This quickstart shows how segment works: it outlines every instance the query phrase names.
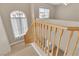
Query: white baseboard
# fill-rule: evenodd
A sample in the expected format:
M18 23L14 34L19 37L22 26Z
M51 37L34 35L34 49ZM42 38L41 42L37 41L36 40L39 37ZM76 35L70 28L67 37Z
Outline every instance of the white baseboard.
M18 41L17 41L10 44L10 46L11 46L18 43L25 41L23 39Z
M32 45L32 46L38 54L40 56L47 56L46 52L45 54L43 50L38 47L35 43L30 44Z

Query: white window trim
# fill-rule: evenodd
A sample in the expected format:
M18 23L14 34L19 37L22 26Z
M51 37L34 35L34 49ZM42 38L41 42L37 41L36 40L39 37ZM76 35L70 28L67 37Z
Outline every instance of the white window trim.
M50 14L50 10L47 8L41 8L40 6L39 11L39 18L49 18ZM45 17L40 17L40 13L44 13L44 15L46 15L47 17L43 16ZM40 12L40 9L44 9L44 11L42 12ZM45 9L49 10L47 11L49 12L45 12ZM45 13L48 13L48 17L47 15Z
M10 17L11 17L11 23L12 23L13 33L14 33L15 38L21 37L26 34L27 31L28 29L27 19L25 15L24 12L21 12L21 11L13 11L13 12L11 12ZM23 19L24 18L25 21L24 22L26 21L26 24L27 24L26 26L25 25L23 26L24 29L22 31L23 31L23 33L19 34L20 32L18 30L20 29L16 28L17 29L16 32L14 32L15 31L14 26L12 22L17 20L17 18L21 17ZM19 13L23 15L18 16L17 14L19 14ZM16 14L16 13L18 13ZM17 25L17 23L16 24ZM26 20L25 20L26 19ZM23 21L23 20L22 20ZM17 26L16 26L17 27ZM18 31L18 32L17 32Z

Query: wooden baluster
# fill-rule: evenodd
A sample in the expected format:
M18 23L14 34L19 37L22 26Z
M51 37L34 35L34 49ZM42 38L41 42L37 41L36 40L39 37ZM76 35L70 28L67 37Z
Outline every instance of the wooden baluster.
M33 33L33 27L30 28L32 28L30 32L30 37L32 42L33 40L33 36L34 38ZM32 26L33 26L33 25L32 24Z
M47 31L47 27L44 23L44 50L46 53L46 39L47 35L46 37L47 33L46 29Z
M38 22L38 33L40 33L40 24ZM39 42L40 38L39 40L40 34L38 34L38 40L37 38L38 45L39 47Z
M38 34L37 36L38 33L36 33L37 37L36 35L36 39L35 43L37 43L37 38ZM38 27L38 23L36 21L36 28ZM37 30L38 30L39 29L37 29ZM32 30L32 32L33 32L33 31ZM32 35L33 35L33 34L32 33Z
M47 54L47 33L48 35L47 31L48 27L49 26L45 25L45 45L44 50Z
M51 25L50 33L50 53L49 53L51 56L52 49L52 45L51 44L52 44L51 40L52 42L51 38L52 40L52 27Z
M55 28L55 32L53 41L52 42L52 50L51 55L54 55L53 51L54 52L55 43L57 31L57 28Z
M38 46L38 42L39 38L38 40L39 34L39 22L37 28L38 26L38 33L37 40L37 44Z
M39 35L40 33L39 40L39 46L41 49L41 42L42 44L41 40L42 42L41 35L41 22L39 25Z
M36 21L34 21L34 26L33 24L34 28L33 27L34 30L34 43L36 40Z
M72 55L74 55L78 45L79 39L79 31L78 33L78 38L75 43L74 47L72 51Z
M42 39L43 41L42 36L42 24L40 25L41 29L40 27L41 32L40 30L41 36L40 46L42 49Z
M48 26L47 25L48 29L47 27L48 33L48 37L47 42L48 50L47 51L48 55L49 55L50 43L50 32L49 34L50 30L50 27Z
M73 35L73 31L68 32L70 33L69 38L67 42L64 54L64 56L67 55L69 45Z
M50 47L51 39L51 35L52 27L50 25L48 28L49 33L48 36L48 55L50 55Z
M39 46L40 48L41 36L41 23L39 23Z
M58 54L61 42L61 40L63 33L63 28L62 31L60 33L60 37L57 48L56 53L56 57Z
M35 23L35 28L36 32L35 30L36 34L36 38L35 43L37 40L37 23Z
M44 51L44 24L42 24L42 41L43 39L42 44L42 48Z
M37 34L36 39L36 43L38 43L38 26L39 28L38 24L38 22L36 25L37 29L37 33L36 36Z
M46 46L47 44L46 49L47 54L49 50L48 49L48 45L49 47L48 42L48 24L46 27L47 32L46 30Z
M45 52L45 23L43 26L43 31L44 31L43 35L44 41L43 49Z
M37 36L37 42L39 39L38 40L39 36L39 23L37 23L37 31L38 29Z
M37 39L36 39L38 43L39 37L39 23L37 23Z

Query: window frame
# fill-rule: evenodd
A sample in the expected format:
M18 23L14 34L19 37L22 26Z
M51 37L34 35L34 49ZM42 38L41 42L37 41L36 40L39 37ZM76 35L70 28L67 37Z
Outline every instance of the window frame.
M39 11L39 18L47 18L46 19L50 17L50 9L49 8L45 8L41 7L40 6ZM45 10L43 11L44 12L40 11L40 9L41 9ZM44 11L46 10L48 10L48 11ZM48 15L46 15L47 12ZM41 17L40 15L41 13ZM45 17L43 17L43 16L44 16Z
M11 22L13 33L15 38L21 37L21 36L25 35L25 34L28 29L27 18L24 12L17 10L16 12L16 10L10 13L10 15ZM23 27L21 32L18 31L20 31L17 25L18 25L17 22L18 18L19 19L23 22L22 18L23 19L26 21L26 24L27 29L23 26L26 26L24 25L21 26ZM16 27L14 30L14 26ZM16 28L18 30L15 31ZM12 23L15 22L17 23ZM26 31L24 30L26 29ZM15 26L15 25L16 25L17 26ZM20 34L19 35L19 33L20 33Z

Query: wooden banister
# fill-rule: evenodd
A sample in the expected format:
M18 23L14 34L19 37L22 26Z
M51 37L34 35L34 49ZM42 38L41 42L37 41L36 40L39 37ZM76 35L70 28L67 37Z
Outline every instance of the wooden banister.
M30 43L28 42L32 43L30 42L35 42L43 51L49 55L54 55L52 56L56 55L54 56L59 56L61 51L62 53L60 54L65 56L69 53L68 52L69 46L73 36L73 34L76 30L78 34L78 38L75 42L74 46L72 47L74 47L71 53L71 55L75 55L75 52L77 48L79 39L79 27L76 27L72 26L72 27L68 25L66 26L60 25L56 25L56 24L45 21L40 20L36 20L29 29L25 36L24 35L25 39L25 44ZM62 45L61 47L62 40L65 40L63 39L62 38L64 34L65 29L67 31L68 31L69 36L68 37L67 41L65 45L65 49L63 50L61 49ZM57 43L56 45L57 36L58 38L57 33L59 33L59 39ZM54 34L52 37L52 32L54 32ZM53 40L52 38L53 36Z
M33 34L34 23L32 23L32 24L29 28L25 35L24 34L24 39L25 45L33 42L34 40L33 41L34 37L33 35L34 33Z

